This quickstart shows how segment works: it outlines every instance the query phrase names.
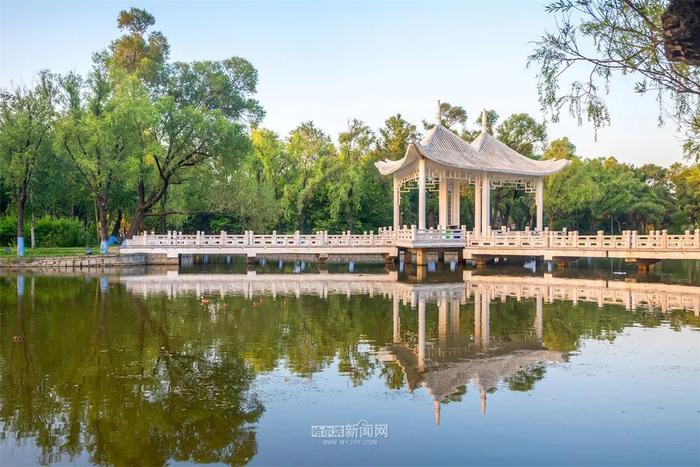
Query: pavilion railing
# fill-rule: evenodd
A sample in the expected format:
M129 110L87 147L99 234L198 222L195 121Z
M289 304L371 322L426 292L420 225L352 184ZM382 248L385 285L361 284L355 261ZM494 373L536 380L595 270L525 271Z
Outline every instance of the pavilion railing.
M467 248L546 249L667 250L700 250L700 229L679 234L670 234L666 231L652 231L645 235L641 235L634 231L623 231L621 235L606 235L602 230L593 235L582 235L575 231L529 231L493 230L485 233L475 234L464 227L419 229L414 226L396 229L382 228L375 232L329 234L326 230L311 234L301 234L297 232L290 234L258 234L248 231L238 234L230 234L224 231L217 234L207 234L200 232L189 234L173 231L162 234L144 232L124 242L122 248L165 247L278 248L293 247L390 247L395 246L436 247L463 246Z

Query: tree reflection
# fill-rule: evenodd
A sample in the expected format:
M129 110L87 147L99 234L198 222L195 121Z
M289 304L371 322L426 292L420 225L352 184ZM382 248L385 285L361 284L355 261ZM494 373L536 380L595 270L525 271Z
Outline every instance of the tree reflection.
M255 375L233 344L220 338L226 330L216 331L210 318L197 309L199 321L189 322L180 315L169 313L167 301L145 303L116 287L103 294L96 283L49 281L73 288L75 294L60 301L39 293L35 305L26 313L23 300L16 298L17 316L7 317L5 304L12 301L5 286L0 294L3 322L14 321L11 327L2 325L2 351L0 355L0 418L5 436L9 431L17 440L33 436L40 451L39 463L69 461L80 455L87 455L92 463L118 465L160 465L168 461L219 462L237 465L244 464L255 455L257 448L254 426L265 409L249 389ZM9 339L6 329L11 329L20 339Z
M618 305L599 308L593 303L556 302L543 304L542 300L489 300L488 305L470 300L426 304L420 325L417 309L384 296L355 295L254 297L223 295L168 297L162 294L144 296L128 293L124 286L91 279L56 277L28 277L37 284L28 294L18 294L17 279L0 277L0 422L3 437L37 444L40 463L67 462L82 456L94 463L118 465L140 464L157 465L171 461L245 464L257 453L256 426L265 408L251 387L257 375L283 367L301 379L332 368L354 386L376 377L391 389L414 388L427 374L411 368L420 366L407 350L403 362L397 357L400 345L412 349L425 344L425 355L439 371L454 362L471 362L467 369L479 369L482 399L495 390L495 377L488 379L477 363L523 352L575 352L583 339L614 339L625 327L638 324L653 327L668 321L673 329L700 324L700 319L682 311L664 314L633 313ZM545 375L544 365L532 365L506 374L505 387L515 391L530 391ZM439 402L460 401L467 392L466 381L457 377L440 392ZM425 338L419 338L419 329L425 329Z

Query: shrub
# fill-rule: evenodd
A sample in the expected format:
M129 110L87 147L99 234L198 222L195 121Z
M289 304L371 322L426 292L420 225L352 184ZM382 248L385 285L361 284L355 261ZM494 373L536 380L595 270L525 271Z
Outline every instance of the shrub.
M91 245L96 242L95 235L91 229L85 227L78 219L65 217L57 218L46 216L35 220L35 233L36 245L39 247L78 247ZM14 245L16 242L16 216L0 217L0 246ZM25 235L27 247L29 247L30 230L30 226L29 222L25 222Z
M8 246L16 244L16 217L12 216L8 216L4 217L0 217L0 246Z

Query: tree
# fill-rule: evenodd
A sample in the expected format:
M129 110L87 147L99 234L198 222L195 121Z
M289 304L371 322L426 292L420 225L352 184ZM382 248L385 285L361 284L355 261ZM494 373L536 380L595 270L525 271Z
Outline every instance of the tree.
M42 158L48 157L51 146L51 136L55 115L54 101L57 94L53 76L46 71L39 74L37 84L31 88L19 87L0 93L0 160L3 166L0 176L7 187L11 190L15 205L17 217L17 256L25 256L24 236L24 226L25 210L31 183L37 167Z
M133 74L150 84L155 84L162 78L161 74L169 54L169 46L166 38L161 32L155 31L150 33L145 37L148 28L155 24L155 17L143 9L133 8L129 10L121 10L118 19L118 28L129 32L113 42L110 47L112 53L105 57L113 70L122 70L129 74Z
M462 138L470 142L476 139L482 132L482 114L479 114L477 118L474 119L475 129L472 130L465 128L461 135ZM486 131L490 134L494 134L494 129L499 117L498 113L494 110L485 110L486 114Z
M498 126L495 131L497 139L519 153L531 158L540 158L539 153L546 141L546 129L545 124L536 122L534 118L524 113L511 115ZM493 196L495 209L492 214L492 225L498 225L498 214L501 214L500 225L509 225L511 219L520 228L531 222L534 203L531 196L527 196L524 192L508 187L496 187Z
M103 60L108 66L115 82L135 75L147 85L158 116L151 127L142 129L141 134L154 135L156 145L149 147L146 141L140 150L141 158L137 168L136 201L128 237L132 236L139 231L146 216L159 204L164 212L169 186L179 183L189 169L219 158L243 159L249 146L243 123L244 118L255 125L265 113L253 97L257 84L257 70L245 59L233 57L224 60L168 63L169 48L166 37L161 32L151 32L146 36L149 28L155 24L155 18L145 10L134 8L119 12L118 27L128 33L112 43L109 51L103 54Z
M667 2L663 0L555 0L546 7L546 11L557 17L557 32L545 34L536 44L536 48L529 58L528 64L538 63L538 92L541 105L550 115L553 121L557 121L561 110L565 108L581 123L584 117L597 129L611 121L604 96L608 92L610 79L614 76L633 76L637 81L634 89L640 93L654 92L660 105L659 122L669 115L689 135L684 148L688 156L700 157L700 68L669 60L665 55L663 17ZM584 79L574 78L565 89L561 91L561 82L566 72Z
M379 159L383 159L396 160L402 158L406 153L409 144L413 138L417 138L416 126L405 120L399 113L385 120L383 127L379 129L379 134L377 144L377 150L380 156Z
M286 151L290 157L292 166L290 178L285 188L284 201L286 216L290 223L296 222L300 231L304 232L308 228L309 207L313 199L322 189L327 176L326 172L330 161L336 155L336 150L328 136L310 121L303 123L289 133Z
M179 182L184 170L194 167L216 158L233 157L248 150L248 141L240 125L231 122L218 111L211 112L190 106L179 106L172 97L165 97L158 100L155 105L155 114L157 118L149 129L159 144L154 151L143 152L138 167L137 202L130 229L129 236L136 234L140 229L145 216L165 197L171 184Z
M502 122L496 129L496 138L517 152L531 158L539 158L539 153L545 143L547 138L546 127L544 123L539 123L529 115L524 113L520 113L512 115Z
M154 116L152 107L144 88L137 79L124 80L116 86L111 82L101 61L97 60L91 73L86 81L71 73L61 80L66 104L64 114L58 125L55 145L56 151L68 158L74 165L82 181L93 195L97 211L101 253L107 253L110 202L119 182L125 182L129 175L134 155L138 155L143 148L142 133Z
M453 106L445 101L444 103L440 103L440 121L441 125L458 133L463 130L467 120L467 114L465 109L460 106ZM426 130L432 129L436 123L423 120L423 125Z
M695 164L689 167L677 163L668 168L667 179L672 185L676 200L675 205L676 210L671 214L671 222L677 231L681 231L687 229L691 230L700 227L700 164Z
M332 171L333 175L329 189L331 213L334 219L343 218L344 224L347 230L353 230L356 217L360 212L362 194L360 190L365 176L365 160L370 157L370 152L374 143L374 135L369 127L357 119L353 119L349 123L347 131L340 134L338 155L335 159Z
M542 156L543 160L556 160L565 159L570 160L575 158L576 146L566 137L565 137L551 141L550 144L545 149Z

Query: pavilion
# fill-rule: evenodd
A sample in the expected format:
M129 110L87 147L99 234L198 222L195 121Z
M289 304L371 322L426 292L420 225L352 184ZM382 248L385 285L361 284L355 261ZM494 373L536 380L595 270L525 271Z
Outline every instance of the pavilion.
M490 195L491 187L512 187L530 193L535 193L536 205L536 230L541 231L543 227L543 181L545 176L556 173L569 163L565 160L535 160L518 153L489 134L487 130L485 111L482 115L482 133L470 144L441 124L439 100L435 125L421 141L411 142L404 157L398 160L383 160L375 164L381 175L393 175L393 230L400 230L400 193L417 188L419 193L418 220L418 229L426 229L426 196L428 190L437 190L439 195L439 215L438 228L445 229L451 226L460 227L460 206L461 190L464 185L473 185L475 193L475 216L474 235L487 234L491 229Z

